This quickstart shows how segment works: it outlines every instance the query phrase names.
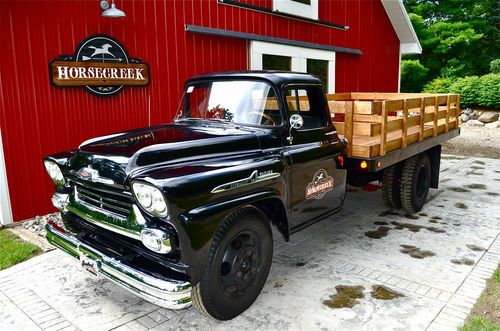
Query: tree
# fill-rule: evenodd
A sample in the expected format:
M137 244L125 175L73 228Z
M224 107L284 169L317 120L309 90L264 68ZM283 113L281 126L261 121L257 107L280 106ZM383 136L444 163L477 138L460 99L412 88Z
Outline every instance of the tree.
M490 72L490 62L495 59L500 58L499 50L500 38L500 1L496 0L403 0L409 14L410 18L422 46L423 51L421 55L407 55L403 59L420 60L420 64L429 70L422 84L438 77L462 77L476 75L480 76ZM402 75L402 86L407 84Z
M429 69L425 67L417 60L403 60L401 67L401 92L419 92L421 91L426 78L429 71Z

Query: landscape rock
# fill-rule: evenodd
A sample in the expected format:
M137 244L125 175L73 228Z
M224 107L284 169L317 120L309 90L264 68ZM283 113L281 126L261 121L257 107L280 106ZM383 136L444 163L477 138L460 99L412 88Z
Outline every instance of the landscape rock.
M473 110L469 108L467 108L466 110L465 108L464 114L468 115L469 116L474 113L474 110Z
M496 112L484 112L483 114L479 116L478 120L484 123L491 123L497 121L499 117L499 114Z
M468 115L464 113L464 115L463 113L460 117L461 121L465 123L466 122L470 120L468 119L470 119Z
M480 127L485 125L484 123L478 120L472 119L463 124L464 126L475 127Z
M500 121L496 121L494 122L485 124L485 127L488 128L494 128L492 129L500 128Z
M46 233L45 226L49 220L54 222L60 227L64 228L64 224L61 218L60 213L53 213L55 214L50 214L43 216L37 216L34 218L23 223L23 227L27 230L35 234L37 234L41 237L45 237Z

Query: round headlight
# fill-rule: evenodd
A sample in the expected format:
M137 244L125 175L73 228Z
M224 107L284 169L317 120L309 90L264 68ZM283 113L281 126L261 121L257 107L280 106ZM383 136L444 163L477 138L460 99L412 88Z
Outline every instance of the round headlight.
M63 185L64 183L64 178L62 172L59 167L55 162L49 161L44 161L44 165L49 175L55 183L57 185Z
M132 184L132 188L135 196L140 205L149 213L155 216L159 216L163 217L167 215L167 207L166 202L163 195L159 189L151 185L136 182Z

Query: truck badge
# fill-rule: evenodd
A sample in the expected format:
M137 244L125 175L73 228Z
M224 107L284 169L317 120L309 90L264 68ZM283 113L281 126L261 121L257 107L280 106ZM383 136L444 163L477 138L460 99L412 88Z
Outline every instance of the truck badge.
M315 199L319 199L323 198L325 194L333 189L334 185L334 180L332 176L328 176L327 172L323 169L319 169L313 177L313 181L306 186L305 194L306 200Z
M77 177L81 179L98 183L110 184L114 184L114 181L110 179L104 178L100 176L99 175L98 170L94 169L90 167L84 167L79 170L76 174Z

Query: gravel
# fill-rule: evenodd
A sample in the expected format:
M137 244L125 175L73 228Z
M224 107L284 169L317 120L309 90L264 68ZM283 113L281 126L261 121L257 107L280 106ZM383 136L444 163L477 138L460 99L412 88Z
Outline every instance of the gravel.
M500 129L496 128L480 127L475 127L461 126L461 135L446 142L442 146L442 154L450 154L500 159Z
M37 216L31 220L25 221L22 225L25 229L41 237L45 237L46 233L45 226L49 220L53 221L59 226L64 228L64 225L61 219L60 213L55 213L42 216Z

